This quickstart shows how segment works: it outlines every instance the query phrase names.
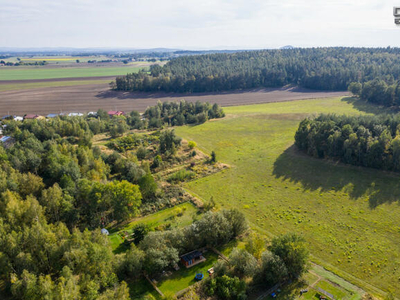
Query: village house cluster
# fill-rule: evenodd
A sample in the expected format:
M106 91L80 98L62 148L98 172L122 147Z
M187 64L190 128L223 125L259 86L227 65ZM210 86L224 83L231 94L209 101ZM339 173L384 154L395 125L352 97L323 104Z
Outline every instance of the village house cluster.
M1 118L0 125L1 123L0 130L0 145L2 145L6 148L10 147L14 143L14 139L12 137L3 135L3 131L7 126L6 124L2 124L2 120L12 120L21 122L25 120L46 120L60 116L76 117L80 117L85 115L82 113L73 112L69 113L51 113L45 116L37 114L25 114L24 116L10 115L6 115ZM111 118L115 116L122 116L126 113L122 111L117 111L107 111L108 114ZM97 117L97 112L91 112L85 114L90 117Z

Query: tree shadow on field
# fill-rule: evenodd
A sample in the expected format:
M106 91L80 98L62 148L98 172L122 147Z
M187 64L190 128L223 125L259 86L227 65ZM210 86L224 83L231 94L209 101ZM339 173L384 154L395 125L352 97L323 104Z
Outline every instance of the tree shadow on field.
M399 202L400 198L400 174L382 171L369 168L359 167L344 164L324 159L313 158L300 152L293 144L279 156L274 163L273 174L276 178L295 183L300 183L304 191L336 192L341 191L348 194L351 199L356 200L362 197L368 197L369 204L370 208L375 208L380 205L386 203Z
M344 97L340 100L342 101L352 105L353 107L354 108L362 112L374 114L395 114L399 112L400 111L396 108L390 108L374 104L369 103L356 97Z

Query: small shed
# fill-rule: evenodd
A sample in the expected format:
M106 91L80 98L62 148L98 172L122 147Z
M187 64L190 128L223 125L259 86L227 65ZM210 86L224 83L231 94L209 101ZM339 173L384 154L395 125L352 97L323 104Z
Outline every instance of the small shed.
M9 136L0 136L0 144L2 144L6 149L11 147L14 143L15 142L14 138L13 138Z
M191 252L190 252L181 256L181 261L184 266L186 266L186 268L189 268L193 266L206 260L201 251L196 250Z
M107 229L103 228L102 230L101 228L101 233L104 235L109 235L109 231Z

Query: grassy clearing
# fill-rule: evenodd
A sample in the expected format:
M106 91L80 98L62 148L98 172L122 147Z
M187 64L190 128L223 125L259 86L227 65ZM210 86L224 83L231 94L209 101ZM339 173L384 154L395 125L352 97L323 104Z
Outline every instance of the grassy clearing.
M131 232L133 227L139 224L145 224L150 227L151 230L155 230L160 225L170 224L170 228L183 227L190 225L193 221L193 217L198 211L196 207L190 202L186 202L171 208L168 208L150 215L135 219L127 225L113 229L111 234L109 236L113 250L114 252L118 253L122 252L128 248L123 244L123 240L119 233L127 231L129 233Z
M196 126L176 127L177 134L188 140L196 141L199 148L206 152L216 151L218 160L231 165L231 169L184 184L188 190L204 199L208 199L212 196L219 205L226 208L235 207L243 210L255 229L270 236L290 232L296 232L304 236L316 261L340 271L340 275L349 278L351 274L357 278L357 285L376 294L391 289L400 297L400 227L398 223L400 212L398 201L400 197L400 177L396 174L391 174L380 171L349 166L311 158L296 151L293 145L295 132L300 120L310 114L326 113L351 114L380 113L386 110L347 98L335 99L321 99L224 108L227 118Z
M196 282L194 278L197 273L203 273L205 278L209 277L208 276L207 270L211 268L218 260L218 255L211 251L207 251L206 253L203 253L206 259L207 260L203 262L188 269L181 265L180 266L180 270L174 271L172 275L163 280L157 284L158 288L164 293L172 292L175 293L184 289L188 287Z
M0 80L19 80L40 79L63 78L85 77L108 76L126 75L128 73L137 72L144 67L132 66L108 67L99 67L93 66L83 67L45 68L38 66L40 67L6 67L0 68Z
M68 81L46 82L25 83L5 84L0 84L0 92L3 91L21 90L30 89L42 88L49 87L53 87L74 86L80 85L101 84L105 84L110 82L110 80L82 80L80 81Z

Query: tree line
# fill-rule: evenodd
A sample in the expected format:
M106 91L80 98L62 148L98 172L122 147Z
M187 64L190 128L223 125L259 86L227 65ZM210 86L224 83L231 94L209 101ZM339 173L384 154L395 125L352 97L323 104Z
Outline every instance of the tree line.
M381 79L376 79L362 83L358 82L353 82L349 84L348 90L354 95L362 99L371 103L385 106L389 107L394 106L400 106L400 81L395 82L391 76L386 81Z
M167 124L171 126L181 126L187 124L201 124L210 119L221 118L225 116L223 109L216 103L212 105L208 103L203 103L199 101L193 103L183 100L179 102L158 102L156 106L147 108L144 115L148 120L148 126L151 128L158 128L162 126L162 124Z
M297 147L313 157L324 158L333 158L349 164L386 170L400 172L400 117L391 115L369 116L352 116L328 114L323 114L315 118L306 118L300 124L295 136L295 143Z
M332 48L303 48L275 50L246 51L234 53L222 53L186 56L173 59L163 66L155 65L151 66L149 72L143 71L119 77L111 85L113 89L125 91L139 91L190 92L214 92L262 87L280 87L290 84L312 89L325 90L346 90L351 82L364 82L376 79L383 79L387 81L400 79L400 48L356 48L334 47Z

